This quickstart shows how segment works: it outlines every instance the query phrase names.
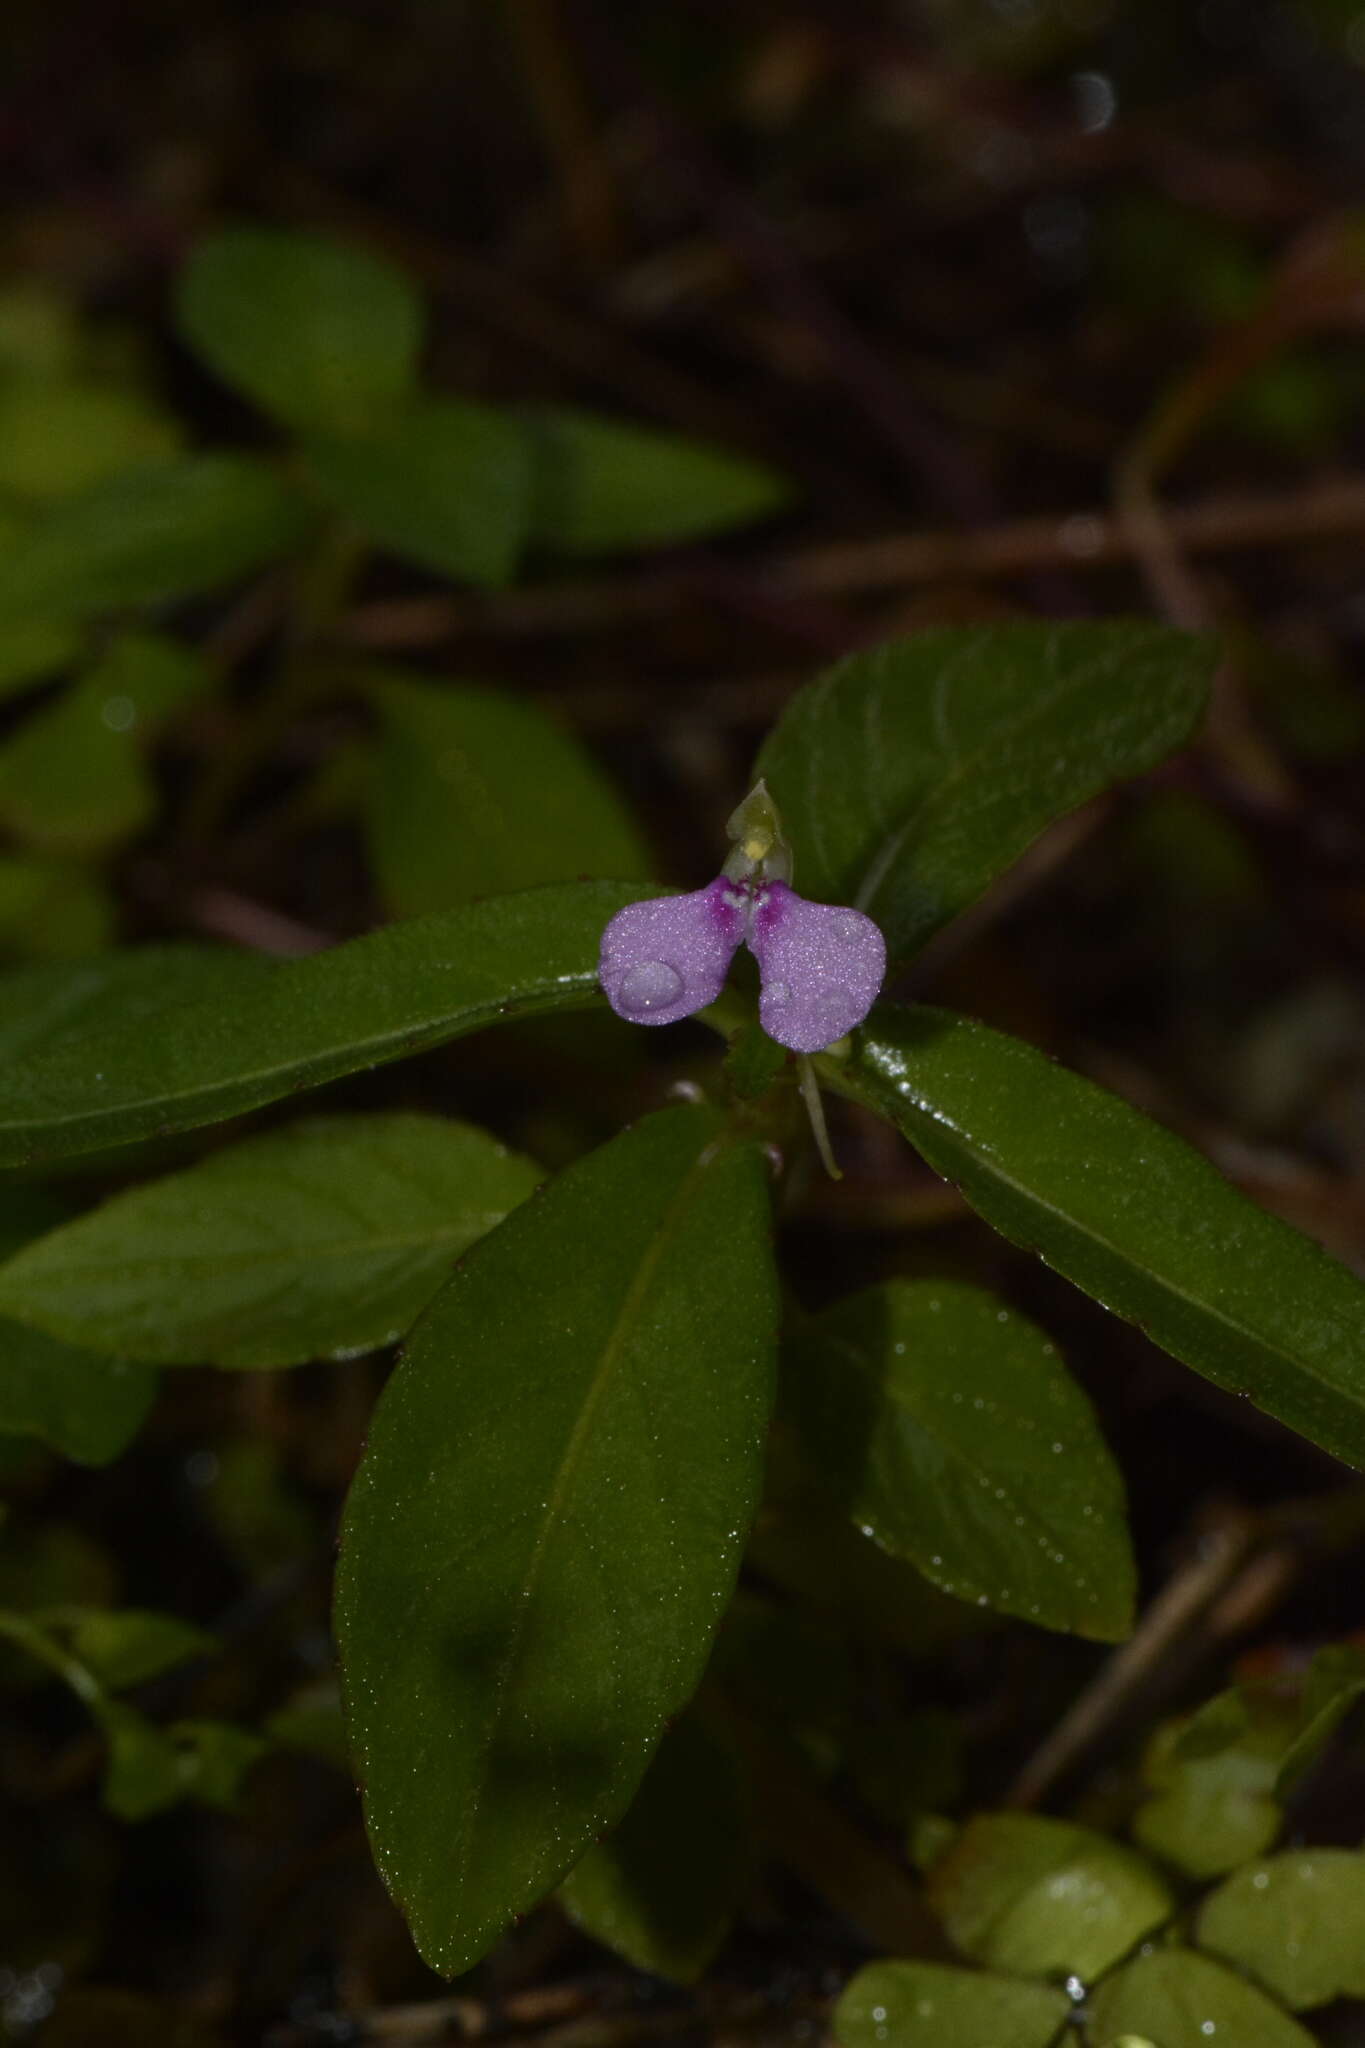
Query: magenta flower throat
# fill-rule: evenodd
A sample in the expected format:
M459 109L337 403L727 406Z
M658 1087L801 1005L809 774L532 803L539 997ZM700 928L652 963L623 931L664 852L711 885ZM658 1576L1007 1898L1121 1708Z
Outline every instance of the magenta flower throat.
M813 903L790 888L791 853L782 837L775 807L762 781L732 816L727 831L736 844L721 875L705 888L679 896L658 898L627 906L608 922L602 941L598 976L612 1008L626 1020L653 1026L675 1022L709 1005L719 993L739 944L746 943L758 960L761 983L760 1017L764 1030L777 1042L801 1054L822 1051L863 1021L881 988L886 966L885 940L875 922L854 908Z

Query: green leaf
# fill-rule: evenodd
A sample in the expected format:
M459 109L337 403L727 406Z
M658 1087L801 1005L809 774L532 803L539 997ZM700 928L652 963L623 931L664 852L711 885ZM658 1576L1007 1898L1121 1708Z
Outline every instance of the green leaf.
M749 1865L746 1818L737 1761L694 1717L686 1717L663 1737L626 1817L607 1841L590 1849L565 1880L558 1897L577 1925L635 1965L680 1983L693 1983L705 1970L731 1927Z
M226 947L185 943L138 947L101 953L74 960L26 965L0 974L0 1063L8 1064L28 1054L157 1020L178 1004L200 1001L231 1005L253 986L262 986L275 970L275 963L262 956Z
M446 908L486 895L583 876L646 876L653 866L623 805L584 748L536 705L500 692L414 681L391 673L377 678L371 692L381 715L383 736L368 803L369 845L385 898L397 913L408 916Z
M502 412L470 402L442 398L409 406L391 422L360 437L311 440L307 446L311 472L326 501L376 544L436 574L483 586L502 586L512 578L526 537L531 487L531 448L523 427Z
M143 1820L174 1805L187 1791L192 1767L190 1758L179 1748L170 1734L124 1703L106 1702L99 1716L110 1746L103 1786L103 1803L116 1817L129 1821Z
M205 664L190 650L165 637L139 633L123 635L89 673L37 713L0 747L0 822L18 837L52 852L95 855L140 831L154 815L157 795L142 757L145 745L178 704L207 689L211 678Z
M199 1803L230 1811L238 1805L246 1776L268 1747L268 1742L253 1732L230 1723L213 1720L185 1720L173 1724L172 1732L185 1763L188 1793Z
M166 1364L204 1363L246 1368L283 1366L374 1349L403 1335L448 1276L453 1260L532 1192L544 1173L473 1126L422 1114L378 1113L304 1122L246 1140L171 1176L133 1188L27 1246L0 1269L0 1313L90 1347Z
M310 234L271 228L232 228L198 244L180 277L176 319L185 342L225 381L289 427L343 432L366 427L412 392L425 317L419 296L401 272L366 251Z
M1239 1870L1206 1900L1198 1921L1198 1944L1252 1974L1293 2011L1309 2009L1343 1997L1365 1999L1365 1854L1341 1849L1317 1849L1286 1853Z
M203 1656L219 1648L216 1636L165 1613L128 1608L63 1607L37 1614L33 1619L63 1640L72 1653L106 1690L115 1692L139 1685L189 1660Z
M195 456L123 473L57 504L0 547L0 620L35 618L59 622L122 608L169 603L223 586L289 551L301 538L306 524L303 508L267 468L242 456Z
M1003 1235L1038 1255L1110 1309L1139 1323L1154 1341L1217 1384L1236 1392L1347 1462L1365 1463L1365 1287L1315 1243L1252 1205L1186 1144L1119 1099L1017 1040L964 1018L920 1006L900 1011L885 1005L874 1012L853 1063L823 1062L825 1075L894 1120L934 1170L958 1184L974 1208Z
M841 1302L798 1330L784 1387L806 1444L809 1465L839 1497L860 1527L944 1590L964 1600L1106 1641L1121 1637L1130 1626L1136 1576L1126 1528L1123 1485L1085 1396L1069 1377L1042 1330L983 1290L953 1281L893 1281Z
M37 502L70 496L133 468L170 459L179 452L181 437L176 423L128 391L29 375L0 382L0 493Z
M151 1366L95 1354L9 1320L0 1320L0 1432L36 1438L77 1463L99 1467L117 1458L137 1434L156 1397L157 1375Z
M1365 1661L1354 1648L1327 1647L1316 1655L1296 1697L1277 1680L1242 1685L1214 1697L1190 1716L1162 1725L1151 1738L1142 1771L1152 1795L1134 1815L1134 1833L1143 1844L1196 1878L1219 1876L1270 1847L1283 1822L1282 1802L1331 1737L1348 1710L1365 1692Z
M80 1037L12 1064L0 1072L0 1164L28 1164L218 1121L338 1076L412 1054L505 1018L589 1006L600 1000L596 970L601 930L620 906L650 894L650 885L584 883L545 888L399 924L313 956L276 966L263 978L255 961L235 997L176 1004L161 1018L109 1024L102 1032L97 1065Z
M856 1975L841 1996L834 2014L834 2036L843 2048L1007 2048L1050 2048L1072 2009L1066 1993L1033 1983L925 1963L888 1961L867 1966Z
M76 860L34 853L0 858L0 954L18 954L58 960L87 954L112 943L116 911L110 891L104 879Z
M21 619L0 624L0 698L8 697L73 665L78 659L84 644L84 636L80 629L63 622L38 619ZM3 555L3 540L0 540L0 559Z
M1143 773L1188 739L1204 707L1217 649L1213 643L1148 623L1087 623L930 629L845 660L796 696L762 749L754 772L766 778L796 852L796 884L811 898L856 904L883 926L893 960L916 950L1020 856L1045 827L1113 784Z
M1033 1976L1076 1976L1086 1983L1109 1969L1175 1913L1175 1899L1164 1881L1144 1859L1100 1833L1067 1822L1025 1814L1003 1813L975 1815L932 1869L928 1881L929 1900L955 1945L973 1961L1007 1972Z
M576 409L541 407L529 414L536 436L534 539L548 549L575 555L593 555L669 545L700 538L766 517L790 499L788 481L766 466L705 443Z
M693 1691L734 1576L756 1498L771 1394L776 1307L765 1161L757 1145L729 1143L712 1113L688 1106L652 1116L576 1165L472 1250L426 1315L380 1401L345 1515L336 1612L348 1714L377 1861L428 1963L449 1975L470 1967L513 1916L533 1905L626 1810L664 1725Z
M1090 1999L1086 2038L1097 2048L1108 2048L1116 2036L1135 2036L1166 2048L1209 2048L1210 2041L1233 2048L1314 2048L1310 2035L1262 1993L1222 1967L1185 1949L1169 1949L1138 1958L1102 1982Z

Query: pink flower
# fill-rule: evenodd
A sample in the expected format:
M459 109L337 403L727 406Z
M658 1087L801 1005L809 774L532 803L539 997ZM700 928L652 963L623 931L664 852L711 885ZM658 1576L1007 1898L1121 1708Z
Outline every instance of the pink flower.
M770 798L761 783L730 820L731 835L739 842L722 875L702 890L628 905L607 924L602 941L598 978L614 1011L630 1021L650 1025L673 1023L707 1006L718 996L739 943L746 943L758 959L761 981L760 1019L766 1032L779 1043L806 1055L826 1048L862 1022L881 988L886 962L885 940L874 922L856 909L810 902L789 887L790 860Z

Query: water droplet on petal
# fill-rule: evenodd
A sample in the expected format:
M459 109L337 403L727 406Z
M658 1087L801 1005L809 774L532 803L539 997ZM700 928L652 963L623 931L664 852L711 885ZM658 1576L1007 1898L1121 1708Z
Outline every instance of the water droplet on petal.
M620 1006L636 1015L665 1007L683 993L684 978L677 968L665 961L649 961L637 965L626 975L619 992Z

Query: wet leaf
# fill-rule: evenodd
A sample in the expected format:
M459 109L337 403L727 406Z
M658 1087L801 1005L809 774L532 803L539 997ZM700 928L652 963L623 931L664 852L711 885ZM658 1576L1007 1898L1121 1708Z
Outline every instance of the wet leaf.
M50 623L131 607L173 602L224 586L288 552L302 537L306 522L300 504L267 467L240 456L193 456L126 472L58 503L0 548L0 620L39 618Z
M692 1983L704 1972L731 1927L749 1865L747 1829L737 1761L694 1717L684 1717L661 1741L624 1819L607 1840L591 1849L562 1884L558 1897L576 1924L637 1967L681 1983Z
M582 876L611 877L647 876L653 866L624 806L585 749L535 704L503 693L449 684L429 684L390 673L376 680L371 691L382 719L382 741L368 804L369 844L385 898L400 916L448 908L483 896Z
M1076 1977L1087 1983L1108 1970L1175 1913L1175 1899L1163 1879L1142 1857L1098 1832L1063 1821L1025 1814L999 1813L973 1816L928 1875L928 1898L956 1946L972 1960L992 1968L1032 1976Z
M956 1183L979 1213L1009 1239L1031 1249L1108 1308L1139 1323L1156 1342L1216 1383L1245 1397L1347 1462L1365 1463L1365 1287L1312 1241L1252 1205L1189 1146L1117 1097L1050 1061L1030 1046L965 1018L922 1007L898 1011L886 1005L873 1012L856 1061L826 1072L896 1122L934 1170Z
M199 1004L179 1002L164 1017L103 1026L97 1055L78 1038L0 1070L0 1164L26 1164L218 1121L327 1080L416 1052L505 1018L598 1003L597 958L601 930L618 908L649 893L649 886L583 883L530 891L395 926L271 970L263 978L254 960L233 1000L221 988Z
M251 987L265 984L276 964L263 956L228 947L185 943L124 948L72 960L28 965L0 973L0 1063L14 1062L28 1053L51 1050L69 1041L102 1037L110 1031L152 1022L180 1004L200 1001L231 1005Z
M755 773L766 776L797 854L796 886L814 898L859 906L883 927L893 959L911 953L975 899L1051 823L1107 788L1147 771L1189 738L1204 707L1217 649L1212 642L1140 622L935 628L846 659L795 697L760 752Z
M380 1402L345 1516L336 1614L349 1722L376 1859L430 1965L450 1975L471 1966L513 1916L537 1901L627 1809L664 1725L693 1691L734 1578L757 1491L771 1389L776 1309L765 1162L757 1146L728 1144L710 1112L682 1107L650 1117L576 1165L472 1250L422 1321Z
M1283 1854L1237 1871L1205 1901L1198 1920L1198 1945L1245 1970L1293 2010L1311 2009L1339 1998L1365 1999L1365 1854L1343 1849L1314 1849Z
M1232 2048L1314 2048L1310 2035L1262 1993L1221 1966L1186 1950L1170 1949L1139 1958L1106 1979L1090 1997L1086 2039L1098 2048L1108 2048L1116 2036L1132 2035L1160 2044L1160 2048Z
M534 1190L543 1170L473 1126L431 1116L394 1112L307 1121L248 1139L171 1176L135 1187L25 1247L0 1270L0 1312L75 1343L166 1364L206 1363L243 1368L281 1366L373 1349L404 1334L449 1274L455 1259Z
M310 234L274 228L240 227L217 233L198 244L181 274L176 318L185 341L222 379L289 427L343 432L369 424L411 393L424 323L421 300L401 272L365 250Z
M1072 2007L1065 1992L1015 1979L924 1963L891 1961L875 1963L859 1971L843 1993L834 2013L834 2035L843 2048L1005 2048L1050 2048Z
M932 1583L961 1599L1104 1640L1121 1637L1131 1624L1135 1576L1125 1517L1123 1484L1086 1398L1069 1376L1042 1330L983 1290L952 1281L894 1281L838 1304L797 1331L784 1388L802 1430L810 1466L840 1498L855 1522L893 1554L909 1559Z
M534 539L545 547L565 554L594 555L681 543L764 518L785 504L791 493L786 480L763 464L706 443L581 410L540 407L529 415L535 432Z
M362 436L310 440L307 451L313 479L327 502L377 545L434 573L481 586L501 586L512 578L525 540L530 513L531 457L527 434L517 421L493 408L452 398L409 405L389 423Z

